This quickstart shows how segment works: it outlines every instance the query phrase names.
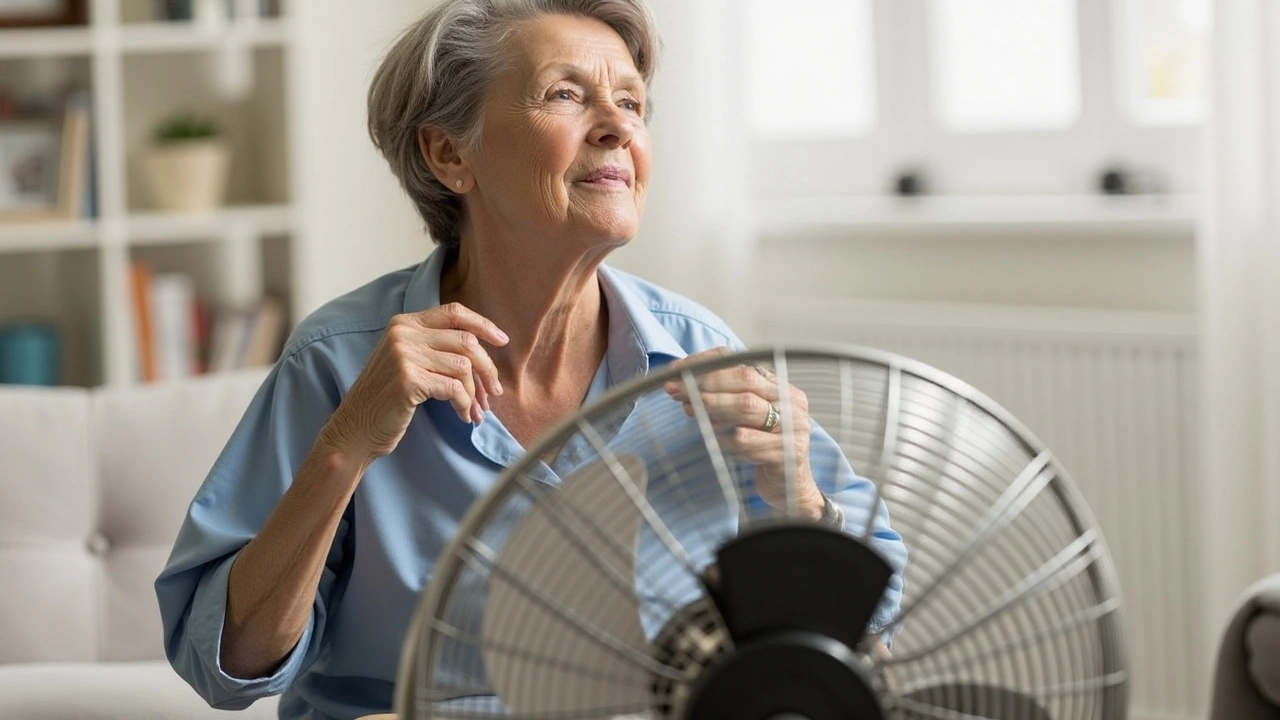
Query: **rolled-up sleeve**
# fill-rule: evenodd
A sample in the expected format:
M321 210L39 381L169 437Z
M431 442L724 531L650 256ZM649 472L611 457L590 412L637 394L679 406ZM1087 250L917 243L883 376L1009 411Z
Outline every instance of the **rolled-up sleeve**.
M870 621L870 631L876 634L886 630L899 609L904 588L903 577L907 562L907 548L900 534L891 527L888 508L873 482L856 474L847 458L833 438L815 423L811 439L811 466L820 489L843 509L845 517L845 531L859 537L866 536L869 543L894 570L887 589ZM871 530L866 532L870 520Z
M258 698L281 693L303 668L309 664L316 650L313 640L318 634L316 628L323 625L322 611L314 613L298 643L273 674L266 677L243 679L230 676L222 669L220 661L220 646L225 617L227 581L235 555L211 566L198 582L193 600L183 621L182 641L170 649L169 658L174 667L212 707L227 710L237 710L245 708Z
M878 634L888 629L899 609L904 588L903 577L907 562L907 549L900 534L891 528L887 506L882 502L877 502L868 542L893 569L894 573L889 580L888 586L869 623L870 632ZM839 503L844 510L846 518L845 531L860 536L865 532L865 521L876 491L870 481L858 477L856 482L833 496L833 500Z
M220 666L220 646L226 613L228 581L232 566L244 546L257 534L288 488L319 431L339 402L335 384L325 381L324 358L302 358L296 354L283 359L267 377L192 502L167 563L155 584L162 621L166 654L173 668L215 709L243 709L259 698L280 693L315 660L320 650L326 618L338 598L349 518L345 515L331 547L308 625L296 646L269 677L245 679L231 677Z

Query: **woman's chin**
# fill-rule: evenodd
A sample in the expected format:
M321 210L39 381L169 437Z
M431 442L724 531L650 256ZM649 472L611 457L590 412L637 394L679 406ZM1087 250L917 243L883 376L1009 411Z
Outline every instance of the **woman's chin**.
M632 214L624 217L597 218L589 224L589 229L584 235L593 239L597 242L610 246L620 246L628 244L637 234L639 225L639 218Z
M629 244L634 237L634 234L627 235L603 232L594 235L585 243L586 247L585 251L589 254L606 254L623 247Z

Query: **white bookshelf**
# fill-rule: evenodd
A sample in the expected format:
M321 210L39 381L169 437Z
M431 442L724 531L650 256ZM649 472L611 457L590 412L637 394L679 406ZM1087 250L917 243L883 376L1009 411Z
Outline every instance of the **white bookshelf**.
M88 56L93 52L93 35L88 28L37 28L35 29L8 29L0 30L4 41L0 46L0 59L16 59L81 55Z
M85 219L76 221L9 224L0 224L0 257L21 253L55 252L59 250L96 248L101 240L97 221Z
M181 23L141 23L123 26L119 30L118 41L121 51L128 53L159 53L179 51L212 50L230 44L258 47L284 46L289 40L289 26L286 20L272 18L233 22L220 27L212 27Z
M288 2L282 4L281 17L258 17L256 0L236 0L235 16L216 23L169 21L150 17L151 0L91 0L87 25L67 28L0 29L0 90L27 90L40 82L87 88L92 94L93 159L96 166L96 216L76 219L0 224L0 322L30 319L52 320L61 335L61 383L73 385L126 384L137 381L130 268L134 260L144 260L158 272L187 274L210 308L252 305L267 293L282 298L291 314L295 295L292 266L299 249L296 113L290 109L297 95L296 41ZM232 145L231 176L226 207L198 214L156 212L148 200L138 166L138 154L160 119L183 110L214 117ZM228 90L228 62L233 76L252 80Z

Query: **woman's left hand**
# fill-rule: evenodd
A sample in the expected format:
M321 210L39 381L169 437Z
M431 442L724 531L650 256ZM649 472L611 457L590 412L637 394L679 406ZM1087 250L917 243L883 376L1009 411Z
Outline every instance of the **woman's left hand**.
M701 398L710 420L726 448L756 466L756 492L769 505L781 509L786 507L786 463L783 428L791 429L794 440L791 444L794 461L796 498L800 514L816 520L823 516L824 500L814 480L808 457L811 427L806 394L792 384L788 392L790 419L782 418L781 390L776 376L767 369L737 364L696 377ZM682 402L686 415L693 416L693 407L684 381L674 380L665 384L664 389L673 399ZM680 367L704 359L730 354L732 350L722 347L695 354L673 363Z

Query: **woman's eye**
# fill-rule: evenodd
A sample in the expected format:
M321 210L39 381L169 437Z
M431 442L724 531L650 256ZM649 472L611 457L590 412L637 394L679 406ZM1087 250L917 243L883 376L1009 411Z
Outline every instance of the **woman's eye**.
M573 91L565 89L554 91L552 97L557 100L570 101L574 100Z
M640 112L641 106L640 102L632 99L628 99L621 101L620 105L627 110L638 114Z

